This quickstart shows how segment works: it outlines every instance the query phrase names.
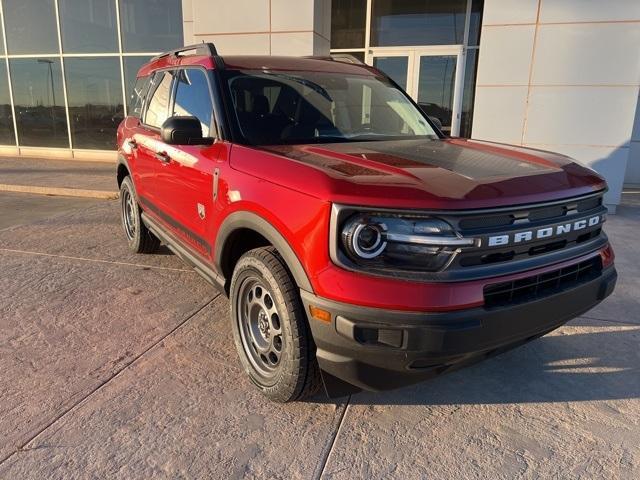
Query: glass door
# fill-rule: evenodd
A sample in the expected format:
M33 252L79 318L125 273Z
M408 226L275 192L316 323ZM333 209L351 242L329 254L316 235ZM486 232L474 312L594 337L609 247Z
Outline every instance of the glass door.
M403 88L420 106L428 115L440 123L444 133L453 136L458 136L460 129L460 112L464 72L463 50L461 46L452 46L393 49L387 48L371 49L366 62L384 72Z

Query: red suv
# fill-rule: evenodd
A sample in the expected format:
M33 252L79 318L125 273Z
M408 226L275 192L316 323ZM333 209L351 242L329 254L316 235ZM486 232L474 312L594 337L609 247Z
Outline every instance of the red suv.
M332 397L359 389L378 390L407 385L466 365L539 337L592 308L612 292L616 281L613 253L602 227L607 212L602 200L607 184L598 174L559 154L502 144L445 137L409 96L384 74L353 59L250 56L219 56L211 43L175 50L154 58L139 71L128 115L118 129L119 161L117 171L124 231L133 252L154 252L162 242L231 299L231 326L240 360L250 379L270 398L281 402L302 398L323 385Z

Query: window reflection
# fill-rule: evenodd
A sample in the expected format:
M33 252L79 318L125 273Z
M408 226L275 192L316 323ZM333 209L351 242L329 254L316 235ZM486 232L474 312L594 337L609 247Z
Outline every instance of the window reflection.
M472 5L471 10L469 32L468 45L473 46L478 46L480 41L480 37L484 0L472 0Z
M202 133L204 137L208 137L212 118L213 108L207 79L203 71L198 69L186 69L179 72L176 89L174 110L173 114L177 116L194 116L201 122Z
M331 48L361 48L365 46L366 10L366 0L333 0L331 4Z
M12 86L14 97L17 127L20 144L24 146L69 147L60 63L58 58L45 58L11 59L10 64Z
M475 95L475 89L478 60L478 49L468 49L466 59L465 73L461 112L460 137L471 138L473 115L473 111Z
M168 106L170 94L171 84L173 77L173 72L160 72L153 76L149 104L146 110L145 119L144 123L154 127L160 128L164 122L168 117Z
M457 56L453 55L443 55L441 56L422 56L420 59L417 101L424 112L431 117L436 118L440 121L444 133L450 134L452 123L453 100L454 94Z
M463 43L467 0L430 1L418 0L408 0L400 2L396 0L377 0L373 2L371 37L372 46L434 45L450 45Z
M143 56L134 56L132 57L123 57L124 76L126 97L129 105L132 98L134 86L136 82L137 73L142 66L149 61L151 57ZM127 113L131 115L131 112Z
M15 143L14 129L12 117L7 72L5 60L1 60L0 63L0 145L14 145Z
M181 0L147 0L143 2L137 0L119 0L120 8L123 50L127 52L153 52L166 51L183 45L182 14L182 7Z
M50 54L59 52L54 0L3 0L3 7L8 49L10 54Z
M108 57L104 58L65 58L65 72L68 92L69 114L71 126L72 146L76 148L93 149L115 149L115 142L116 130L124 114L119 64L117 57Z
M115 4L114 0L59 0L62 41L62 48L65 53L109 53L118 51Z
M373 66L386 74L402 88L406 90L407 86L408 56L390 56L388 57L375 57L373 61Z

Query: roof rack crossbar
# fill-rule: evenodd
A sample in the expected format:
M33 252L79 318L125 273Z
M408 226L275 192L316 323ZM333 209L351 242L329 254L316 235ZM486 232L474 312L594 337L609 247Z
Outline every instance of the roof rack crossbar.
M168 51L156 56L151 60L156 60L166 56L175 55L177 56L178 54L194 50L196 55L210 56L213 57L218 56L217 49L213 43L206 43L202 42L204 43L195 44L182 47Z

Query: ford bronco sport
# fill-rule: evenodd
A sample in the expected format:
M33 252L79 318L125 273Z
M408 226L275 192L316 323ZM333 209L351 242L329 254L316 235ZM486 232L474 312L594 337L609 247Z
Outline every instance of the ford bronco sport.
M123 227L131 250L141 253L153 252L163 243L230 298L231 328L242 366L254 384L271 399L283 402L302 398L323 385L332 397L361 389L378 390L403 386L464 366L546 334L593 307L611 293L616 281L612 250L602 229L607 209L602 202L607 183L598 174L559 154L502 144L445 137L407 94L384 74L353 59L250 56L219 56L211 43L174 50L154 58L140 69L126 117L118 129L119 160L117 170Z

